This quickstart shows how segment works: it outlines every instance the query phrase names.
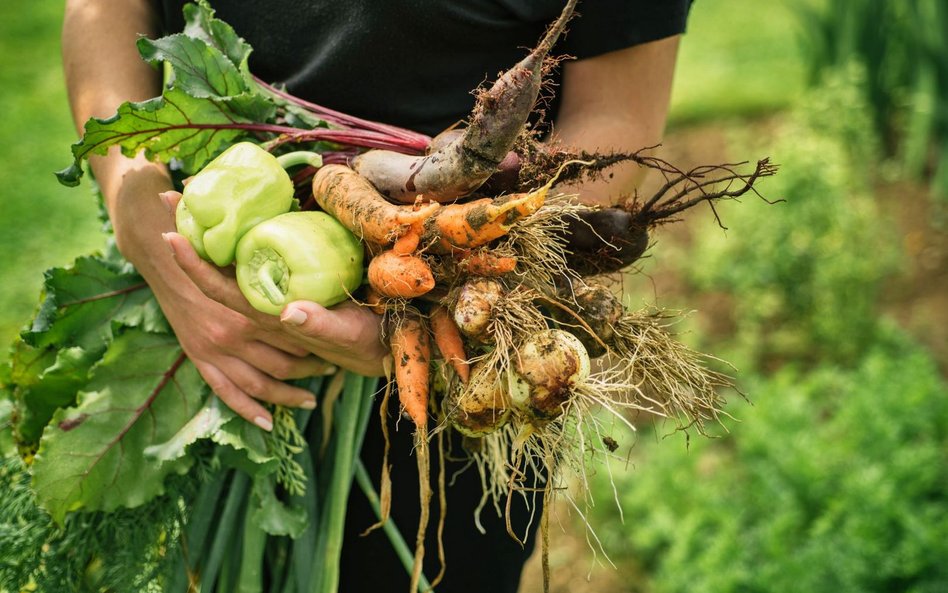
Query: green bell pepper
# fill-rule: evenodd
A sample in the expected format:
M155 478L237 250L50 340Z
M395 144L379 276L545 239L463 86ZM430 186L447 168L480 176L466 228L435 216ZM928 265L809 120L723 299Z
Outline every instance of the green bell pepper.
M223 267L233 262L237 243L244 233L260 222L289 211L293 205L294 186L284 168L305 162L319 166L321 162L319 155L307 152L296 152L276 157L253 143L241 142L230 147L204 167L185 187L176 212L177 231L187 238L201 257Z
M361 284L363 276L363 246L354 235L331 216L323 212L297 211L279 215L255 226L242 237L236 248L236 276L239 288L253 307L262 312L278 315L286 304L296 300L310 300L329 307L342 301Z

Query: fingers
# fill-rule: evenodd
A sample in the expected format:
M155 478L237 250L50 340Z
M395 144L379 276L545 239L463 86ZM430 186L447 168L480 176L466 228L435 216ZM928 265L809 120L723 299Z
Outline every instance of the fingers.
M296 301L287 305L279 318L287 328L307 337L324 343L326 347L338 350L348 351L378 340L379 317L361 307L352 303L345 302L331 310L311 301Z
M271 377L280 380L288 380L333 374L339 370L336 366L308 353L304 356L291 356L261 343L254 343L247 346L242 358L253 361L253 366Z
M238 286L215 266L200 257L185 237L177 233L170 232L161 234L171 250L176 262L194 283L210 298L230 308L242 313L247 314L251 308L240 292Z
M275 316L263 314L252 307L243 295L234 279L233 270L229 268L223 270L206 261L200 257L186 238L178 233L169 232L161 234L179 266L198 288L208 297L243 315L256 321L260 326L281 330L279 322Z
M277 380L237 359L233 358L222 362L220 368L212 364L195 362L197 368L214 393L237 414L267 431L272 430L272 415L260 402L266 402L277 405L313 409L317 406L315 396L309 391ZM320 363L318 369L322 374L329 367L324 363Z
M174 213L182 196L180 192L169 190L158 194L158 195L170 213Z
M289 333L298 335L309 344L308 349L323 358L345 368L367 375L380 376L385 374L380 362L388 352L380 338L381 317L354 303L346 302L330 309L308 301L296 301L286 306L280 318Z
M270 431L273 427L272 416L264 407L239 388L231 381L222 372L212 365L195 362L197 368L214 393L231 409L246 420L255 424L265 430Z

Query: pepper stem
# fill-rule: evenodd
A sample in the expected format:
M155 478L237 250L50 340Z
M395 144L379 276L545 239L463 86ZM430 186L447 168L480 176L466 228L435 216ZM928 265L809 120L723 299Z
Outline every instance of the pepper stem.
M276 157L279 164L285 169L299 165L307 164L316 167L321 167L323 163L322 156L317 153L309 151L294 151Z
M280 306L286 302L286 292L288 288L288 280L289 271L284 260L273 249L262 249L254 254L249 263L250 269L255 273L250 285L274 305Z

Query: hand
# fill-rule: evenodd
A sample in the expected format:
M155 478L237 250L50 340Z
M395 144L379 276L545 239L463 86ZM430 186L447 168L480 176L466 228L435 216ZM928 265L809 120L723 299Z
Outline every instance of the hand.
M198 288L209 298L231 310L240 313L257 327L280 340L342 367L364 375L377 376L384 374L382 360L389 354L380 338L381 317L350 301L328 309L314 302L300 301L288 303L280 317L264 314L252 308L240 291L235 281L222 270L201 259L187 240L177 233L166 233L164 237L174 253L176 262ZM171 209L175 208L181 195L174 192L166 192L161 195Z
M225 308L241 315L271 339L278 340L281 345L313 354L328 362L364 375L379 376L384 374L382 361L389 354L380 338L381 317L355 303L347 301L329 309L311 301L297 301L287 304L280 317L259 312L252 308L240 291L234 279L218 268L200 258L186 239L177 233L167 233L163 236L171 248L179 266L206 296Z
M317 405L313 393L283 381L335 372L335 368L277 333L263 328L244 315L210 299L193 284L159 296L159 302L183 349L214 393L236 413L266 430L272 429L272 416L260 401L293 407L313 408Z

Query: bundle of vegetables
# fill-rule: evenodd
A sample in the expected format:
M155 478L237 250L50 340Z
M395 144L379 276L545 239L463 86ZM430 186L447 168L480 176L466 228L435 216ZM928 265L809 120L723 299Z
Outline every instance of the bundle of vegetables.
M122 105L112 119L88 121L71 166L58 174L63 184L78 184L84 159L115 146L168 163L186 182L177 196L176 223L200 255L219 266L235 265L238 284L251 305L275 315L291 300L311 299L329 307L349 297L379 312L391 351L391 379L383 399L394 391L414 428L422 509L413 556L387 518L391 494L386 459L378 497L356 456L368 420L374 382L344 374L310 386L322 392L321 423L306 412L275 408L272 434L242 420L217 401L184 355L142 279L116 254L79 259L72 269L50 272L40 313L15 347L5 379L14 434L36 502L59 524L79 511L108 513L176 498L178 509L161 531L160 557L177 569L152 581L164 590L240 590L335 591L344 502L354 476L370 498L412 576L411 591L431 588L421 571L430 500L428 443L443 443L445 430L459 430L484 484L483 503L502 513L516 493L548 499L595 454L611 455L620 445L606 430L613 418L631 427L625 411L636 408L674 419L679 427L698 427L717 417L728 378L706 367L706 357L678 343L660 311L629 311L606 285L607 275L629 267L648 249L649 230L697 204L743 195L776 169L764 159L747 173L737 163L680 170L644 150L629 154L592 154L540 142L526 125L537 99L549 53L573 12L571 0L535 50L479 94L467 126L433 138L363 120L303 101L252 76L246 64L251 48L204 3L186 5L184 33L138 43L144 60L167 63L172 76L161 97ZM589 206L553 189L556 183L583 179L623 161L657 170L667 181L653 196L608 208ZM186 495L165 491L170 477L197 469L205 478ZM54 565L49 559L22 573L35 582ZM0 570L0 585L25 585ZM237 518L244 517L242 536L233 538Z

